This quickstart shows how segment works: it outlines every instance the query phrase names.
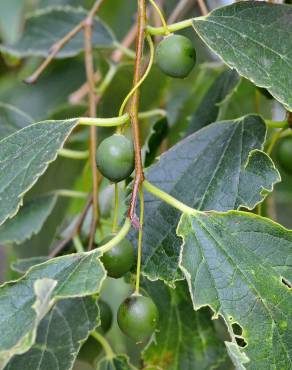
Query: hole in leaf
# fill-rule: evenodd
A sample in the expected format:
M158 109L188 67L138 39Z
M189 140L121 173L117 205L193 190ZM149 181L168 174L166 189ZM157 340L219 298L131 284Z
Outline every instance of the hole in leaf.
M238 345L239 346L243 348L246 347L247 344L245 340L241 337L235 337L235 339Z
M287 279L283 278L282 277L281 282L285 285L290 289L292 288L292 285Z
M236 323L233 323L232 326L233 331L235 335L240 335L238 336L242 335L242 327Z

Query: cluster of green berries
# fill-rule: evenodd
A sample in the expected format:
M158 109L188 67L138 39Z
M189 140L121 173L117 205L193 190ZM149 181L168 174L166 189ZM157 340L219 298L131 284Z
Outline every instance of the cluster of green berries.
M158 319L158 311L154 303L151 298L140 295L132 295L125 300L119 307L117 319L120 329L127 335L136 341L140 341L146 338L152 334L156 327ZM126 239L123 239L120 243L104 254L101 258L103 264L107 271L108 276L115 278L119 278L131 270L135 261L135 255L132 243ZM103 304L103 310L101 310L101 326L107 325L111 320L112 314L108 313ZM115 236L111 234L102 240L101 245L105 244ZM104 319L107 324L102 324Z
M134 150L132 142L126 137L120 134L114 134L101 142L96 151L96 164L101 174L110 181L116 183L127 179L132 173L134 169ZM117 317L118 324L121 330L127 335L136 341L140 341L150 336L154 331L156 327L158 319L158 311L156 306L152 299L148 297L140 295L132 295L125 300L119 307ZM191 42L188 38L178 35L171 35L164 38L157 47L156 54L156 61L160 69L166 74L172 77L179 78L184 78L190 73L194 66L196 61L196 55L195 50ZM105 254L100 258L107 272L108 276L115 278L120 278L133 268L135 261L135 254L133 246L126 238ZM112 313L110 307L102 301L99 302L101 313L101 327L104 333L110 328L112 320ZM113 233L100 242L102 246L114 237Z

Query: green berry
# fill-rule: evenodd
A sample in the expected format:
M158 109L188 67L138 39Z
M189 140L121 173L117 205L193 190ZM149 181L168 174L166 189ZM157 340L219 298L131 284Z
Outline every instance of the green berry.
M101 260L106 270L107 270L108 276L115 278L119 278L129 271L130 271L134 264L135 260L135 256L134 249L132 244L129 240L125 239L120 242L120 243L104 254L101 258ZM104 238L100 244L101 245L105 244L114 237L114 233Z
M113 315L110 306L104 301L99 299L98 304L100 310L100 314L101 326L97 329L102 329L100 330L104 333L108 332L112 324Z
M159 44L156 51L156 61L160 69L166 74L172 77L179 78L183 78L187 77L195 65L196 61L196 53L191 41L187 37L179 35L171 35L164 38Z
M99 146L96 153L96 163L98 168L102 175L111 181L116 183L125 179L130 176L134 169L134 151L132 142L123 135L115 134L107 138L102 141Z
M277 156L280 166L288 173L292 175L292 137L290 136L283 138L279 143L277 149Z
M132 296L127 298L121 305L118 310L117 318L118 324L121 330L128 336L137 341L141 341L145 339L151 335L154 331L156 327L158 320L158 311L156 306L151 298L143 296L136 296Z

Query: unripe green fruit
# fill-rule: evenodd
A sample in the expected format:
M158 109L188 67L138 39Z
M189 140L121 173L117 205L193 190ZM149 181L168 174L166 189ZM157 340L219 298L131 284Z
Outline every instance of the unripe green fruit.
M277 156L280 166L288 173L292 175L292 137L288 135L288 137L283 138L278 145L277 152Z
M112 311L109 305L104 301L99 299L98 304L100 310L100 314L101 326L98 328L96 329L102 329L99 331L102 331L104 333L108 332L112 324L113 316Z
M179 35L171 35L164 38L159 44L156 50L156 61L160 69L166 74L172 77L179 78L183 78L187 77L195 65L196 61L196 53L191 41L187 37Z
M96 163L99 170L103 176L115 183L123 180L130 176L134 169L134 150L132 142L129 139L122 135L114 134L101 142L96 152Z
M135 261L135 257L134 248L131 242L124 238L120 243L104 254L101 258L101 260L106 270L107 270L108 276L115 278L119 278L129 271L130 271ZM113 238L115 234L111 234L104 238L100 244L101 245L105 244Z
M126 335L137 341L141 341L145 339L151 335L154 331L157 325L159 314L156 306L151 298L143 296L136 296L132 296L127 298L121 305L118 310L117 320L120 328Z

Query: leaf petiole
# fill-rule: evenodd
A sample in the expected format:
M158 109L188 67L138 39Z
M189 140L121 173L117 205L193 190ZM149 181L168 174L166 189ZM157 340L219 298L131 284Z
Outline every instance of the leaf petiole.
M192 19L187 19L183 21L167 25L167 28L169 32L173 32L181 30L185 28L191 27L193 19L191 18ZM165 28L163 27L157 27L147 26L147 30L148 34L153 35L166 35Z
M147 181L148 180L144 180L143 185L146 190L155 196L161 199L173 207L184 213L191 215L195 215L199 213L204 213L202 212L192 208L181 202L172 196L163 191Z
M65 158L74 159L78 160L87 159L89 155L89 153L87 150L81 151L74 150L68 149L63 148L58 151L58 155Z
M53 191L52 194L63 197L76 198L78 198L83 199L88 197L88 193L84 192L77 191L65 189L60 189Z
M99 342L103 348L104 351L106 355L107 359L112 359L115 355L115 354L112 349L110 345L106 339L99 333L97 331L93 331L91 334L91 336Z
M131 227L131 223L129 218L126 218L124 224L117 234L108 242L100 247L98 249L101 254L103 254L109 251L110 250L126 237Z

